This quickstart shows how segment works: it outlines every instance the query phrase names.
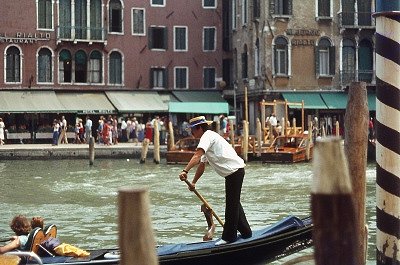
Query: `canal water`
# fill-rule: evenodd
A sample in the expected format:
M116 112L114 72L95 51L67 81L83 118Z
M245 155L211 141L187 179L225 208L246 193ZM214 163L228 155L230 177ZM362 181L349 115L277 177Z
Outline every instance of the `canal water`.
M151 203L150 211L157 244L200 241L206 230L206 221L200 210L201 201L187 187L185 183L179 180L178 175L183 167L179 165L166 165L164 160L158 165L151 163L139 164L137 160L114 159L110 160L101 160L97 159L92 167L87 160L34 161L0 161L0 174L2 183L0 187L0 237L4 238L12 234L8 224L14 215L23 214L29 217L40 216L45 217L45 223L55 223L58 227L58 234L61 241L75 245L85 249L104 248L114 248L118 245L117 210L117 201L118 189L122 187L148 188ZM289 215L295 215L299 217L306 217L310 215L310 189L312 178L312 163L304 163L287 165L250 162L246 168L246 174L242 194L242 204L253 229L257 229L273 223ZM224 180L209 167L205 174L196 185L198 190L214 209L219 216L224 220ZM369 227L368 252L369 265L375 258L375 164L369 164L367 168L367 223ZM313 249L307 249L296 255L311 253ZM221 230L218 226L215 236L221 236ZM282 259L273 264L283 264Z

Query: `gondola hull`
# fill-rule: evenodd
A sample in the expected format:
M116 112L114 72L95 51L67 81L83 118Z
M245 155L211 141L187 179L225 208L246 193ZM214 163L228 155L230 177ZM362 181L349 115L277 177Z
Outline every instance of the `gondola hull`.
M160 246L157 249L160 265L223 265L227 264L232 265L253 265L264 264L311 246L312 244L312 223L309 217L302 220L292 216L286 218L279 222L266 228L259 230L253 232L253 237L246 239L240 238L234 243L219 246L215 246L215 241L202 242L185 244L175 244ZM119 254L114 255L112 250L96 250L91 252L91 257L83 259L77 259L65 257L42 257L44 264L58 265L62 264L77 265L86 265L95 264L114 265L119 264Z

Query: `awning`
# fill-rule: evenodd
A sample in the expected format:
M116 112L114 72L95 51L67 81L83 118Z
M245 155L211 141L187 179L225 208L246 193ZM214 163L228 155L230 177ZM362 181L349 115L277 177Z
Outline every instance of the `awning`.
M91 93L77 92L73 93L55 92L58 99L65 108L66 112L79 113L96 113L100 114L115 113L116 111L115 107L113 106L104 93Z
M219 91L196 91L190 90L192 91L173 91L172 93L179 101L184 102L226 102Z
M169 112L172 113L186 113L207 114L228 114L229 112L229 106L227 102L169 102Z
M282 93L282 95L288 102L301 103L303 99L304 101L304 109L325 109L329 108L327 106L322 99L320 95L320 93L306 92L291 92L289 93ZM291 106L289 105L290 108L294 108L301 109L301 105L295 105Z
M162 99L157 92L150 92L144 91L139 92L119 91L113 91L109 92L106 92L107 97L116 108L119 112L124 113L141 112L139 113L148 112L168 112L168 104L164 103Z
M347 93L342 92L339 92L335 93L321 93L321 96L328 108L329 109L346 109L348 98L348 97Z
M48 113L52 112L55 113L64 112L64 106L60 102L57 97L54 91L0 91L0 112L5 113Z

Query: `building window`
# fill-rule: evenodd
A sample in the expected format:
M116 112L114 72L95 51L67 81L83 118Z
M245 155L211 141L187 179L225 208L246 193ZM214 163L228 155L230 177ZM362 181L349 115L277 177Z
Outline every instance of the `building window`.
M176 67L175 70L175 88L188 88L188 68L186 67Z
M260 56L260 48L259 39L257 38L255 46L254 55L254 76L260 76L261 71Z
M165 5L165 0L150 0L151 2L151 6L157 6L164 7Z
M275 41L274 50L274 70L276 75L288 75L288 41L283 37L277 37Z
M178 26L174 26L174 50L177 51L186 51L188 50L187 45L188 42L187 37L187 27Z
M317 9L318 7L318 17L332 17L331 14L331 0L316 0L318 1L317 5L318 3Z
M75 38L78 39L87 39L87 1L85 0L75 0Z
M167 70L164 68L151 68L150 73L150 84L152 88L167 88Z
M163 27L150 27L149 30L149 48L152 49L166 50L167 48L167 28Z
M38 28L41 29L52 29L53 27L52 18L53 20L53 9L52 0L39 0L38 3L37 18L38 16Z
M100 0L91 0L90 3L90 39L95 40L101 40L103 39L102 20L102 1Z
M110 54L109 63L109 83L112 84L117 85L121 85L122 83L122 57L120 53L115 51L114 51Z
M237 26L237 5L236 0L232 0L232 30L236 30Z
M216 29L213 27L207 27L203 28L203 51L215 51L216 49L216 42L215 44L216 38Z
M247 25L248 21L248 0L242 0L242 25Z
M215 88L216 86L216 81L215 83L216 75L216 69L212 67L208 67L203 69L203 78L204 88Z
M319 40L318 45L316 48L317 49L316 56L316 66L317 76L333 76L335 73L335 51L334 46L332 46L331 42L328 38L324 37Z
M244 47L243 52L241 56L242 70L242 78L244 79L248 78L248 58L247 49L247 45L244 45Z
M342 54L342 71L341 76L342 84L347 84L353 81L355 81L356 59L356 47L354 41L349 39L344 39L343 41Z
M80 50L75 53L75 82L80 83L86 83L87 81L87 57L86 53L82 50Z
M373 59L374 55L373 46L371 41L367 39L363 39L359 44L358 53L358 81L363 81L369 83L371 83L373 78Z
M279 15L277 16L284 15L282 16L292 15L292 0L270 0L270 13L273 15Z
M144 36L145 34L145 9L137 8L133 8L132 11L132 35L137 35Z
M6 82L17 83L17 82L21 82L21 55L20 51L17 47L13 46L12 46L7 49L6 54Z
M58 37L62 39L71 39L72 26L71 5L71 1L69 0L60 0L59 5L59 35Z
M53 82L52 69L53 71L52 62L52 53L49 49L45 48L43 48L39 50L38 57L38 77L37 79L39 83L51 83Z
M253 17L256 19L260 18L260 12L261 8L260 1L262 0L253 0Z
M203 0L203 8L216 8L216 0Z
M62 83L71 83L72 81L72 58L71 53L67 50L62 50L59 55L59 82Z
M90 54L89 65L89 82L92 83L102 83L102 78L103 74L102 67L103 62L102 58L102 54L98 51L94 51Z
M122 6L120 1L118 0L111 0L109 4L109 31L113 33L122 33Z

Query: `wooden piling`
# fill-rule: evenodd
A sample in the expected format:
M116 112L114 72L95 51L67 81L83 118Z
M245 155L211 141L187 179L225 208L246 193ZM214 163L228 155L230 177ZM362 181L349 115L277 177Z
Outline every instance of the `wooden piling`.
M311 191L311 199L312 217L314 226L313 231L313 235L315 254L315 264L320 265L357 265L356 255L358 238L358 234L355 223L356 215L352 198L352 187L347 164L341 142L340 138L334 137L330 137L317 140L313 161L313 179Z
M142 142L141 156L140 161L141 164L145 163L148 151L149 143L150 145L150 140L146 138L144 138L144 140Z
M366 239L367 235L365 234L366 216L366 174L367 154L369 113L368 108L366 82L353 82L350 86L348 94L348 100L345 117L345 131L344 148L348 162L353 194L352 195L354 202L356 213L356 221L357 233L360 235L356 250L357 258L356 264L365 264L366 260Z
M338 137L340 137L340 130L339 121L336 121L335 126L335 130L336 134L334 134Z
M247 162L248 158L248 143L249 137L248 124L246 120L243 120L243 133L242 150L242 157L245 162Z
M312 138L312 122L310 121L308 125L308 131L306 147L306 160L309 161L311 157L311 152L310 148L311 150Z
M168 150L172 150L175 144L174 135L174 130L173 125L171 121L169 121L168 128L169 132L168 143Z
M154 148L154 163L159 164L160 162L160 133L158 128L159 126L157 119L156 121L155 119L154 124L154 142L153 140Z
M256 134L257 140L257 147L258 145L257 152L257 156L259 157L261 156L262 144L262 138L261 123L259 118L257 118L256 123L256 130L257 136Z
M233 148L235 149L235 130L233 120L229 120L229 124L230 130L229 132L230 136L230 141Z
M152 223L149 212L149 205L150 205L148 193L147 189L142 189L120 188L118 195L118 209L119 231L119 248L121 252L121 256L120 265L154 265L159 264L156 250L156 246L152 227Z
M95 142L94 137L90 137L89 142L89 165L93 165L95 157Z

